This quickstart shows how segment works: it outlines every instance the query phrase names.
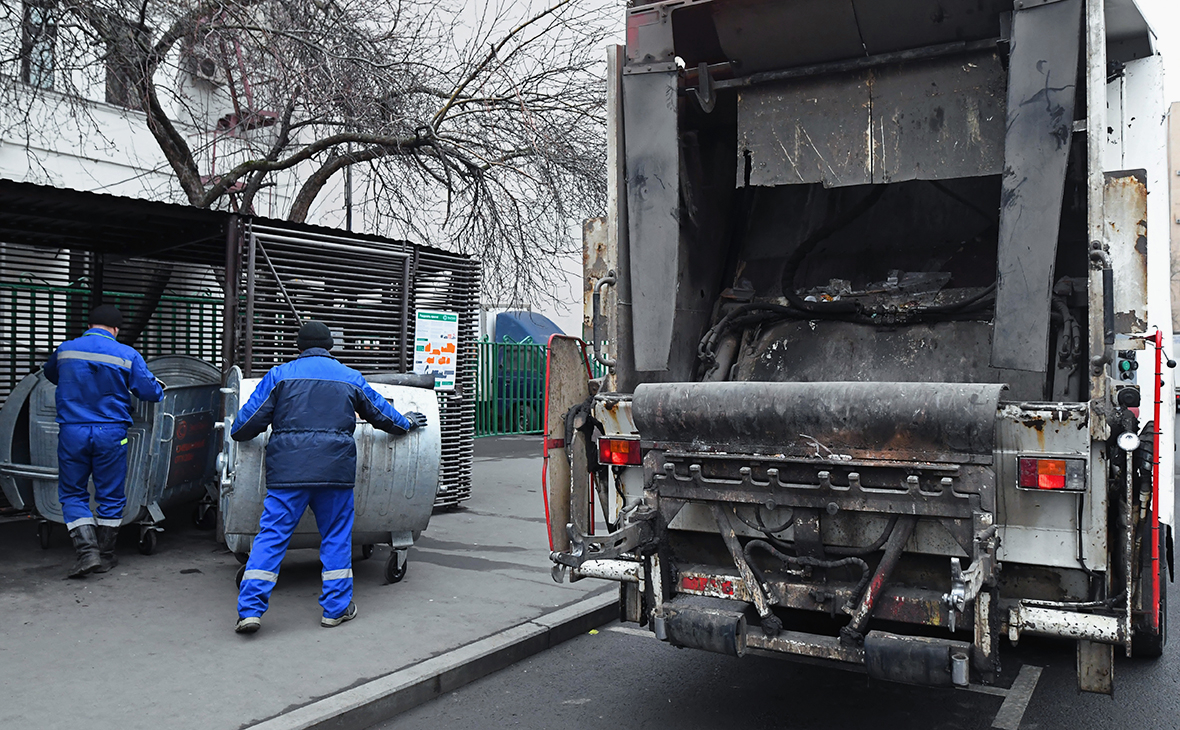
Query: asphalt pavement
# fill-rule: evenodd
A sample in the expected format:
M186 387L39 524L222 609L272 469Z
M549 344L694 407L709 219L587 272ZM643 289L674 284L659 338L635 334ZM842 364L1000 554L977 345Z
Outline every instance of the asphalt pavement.
M746 730L861 730L865 728L927 728L943 730L1109 730L1113 728L1180 729L1180 630L1180 584L1170 583L1169 625L1174 628L1164 656L1155 660L1116 658L1114 697L1079 692L1076 686L1075 643L1026 636L1016 647L1004 640L1001 651L1003 670L994 688L934 689L872 681L862 673L753 656L736 658L669 646L634 624L610 624L420 706L376 727L386 730L479 730L483 728L588 728L611 727L689 730L725 727Z
M1025 639L1019 647L1003 646L1004 670L996 688L950 689L921 688L869 680L865 674L753 656L737 658L669 646L634 625L613 623L423 705L376 727L386 730L481 730L485 728L652 728L686 730L723 728L795 730L848 730L908 728L951 730L1051 730L1110 730L1114 728L1180 728L1180 643L1173 645L1161 660L1117 660L1115 697L1079 693L1075 684L1073 643ZM1169 614L1174 626L1180 619L1180 608L1174 603Z
M388 547L379 547L370 560L353 559L359 618L332 630L319 627L320 568L316 550L289 552L260 632L252 637L235 635L237 560L208 533L194 529L187 509L169 515L155 555L137 553L132 529L119 549L121 563L113 572L70 581L63 577L74 556L64 529L59 527L49 551L40 549L33 520L0 523L0 728L126 729L137 728L240 728L455 650L577 602L606 586L596 581L559 585L551 580L540 478L540 444L536 436L477 440L472 497L460 510L438 512L410 554L407 575L401 583L386 586L382 573Z

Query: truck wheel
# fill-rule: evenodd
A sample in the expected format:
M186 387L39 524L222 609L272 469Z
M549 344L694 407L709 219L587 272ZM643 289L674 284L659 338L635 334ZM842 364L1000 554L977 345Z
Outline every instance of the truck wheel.
M1161 528L1160 535L1161 542L1159 556L1160 612L1158 633L1151 631L1145 618L1142 627L1137 627L1132 639L1132 656L1143 658L1159 658L1163 653L1167 640L1167 582L1169 577L1167 567L1165 531ZM1143 572L1145 579L1150 579L1150 552L1144 551L1146 564Z

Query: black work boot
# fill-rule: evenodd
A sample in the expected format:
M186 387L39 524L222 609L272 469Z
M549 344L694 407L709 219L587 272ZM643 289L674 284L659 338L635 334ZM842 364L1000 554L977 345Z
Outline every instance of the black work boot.
M119 527L97 526L97 542L101 565L92 571L96 573L105 573L118 565L118 559L115 553L115 545Z
M77 556L77 562L68 574L69 578L80 578L100 567L102 563L99 550L95 525L81 525L69 531Z

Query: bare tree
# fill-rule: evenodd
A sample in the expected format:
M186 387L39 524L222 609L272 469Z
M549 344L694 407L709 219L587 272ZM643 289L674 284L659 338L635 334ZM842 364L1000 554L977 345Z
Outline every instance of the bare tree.
M549 0L553 5L519 11L521 3L453 5L446 0L29 0L0 9L0 32L19 39L5 60L9 76L3 92L15 126L43 124L31 110L48 99L67 110L80 133L102 135L87 100L100 88L106 101L140 111L184 197L193 206L252 211L261 191L294 188L286 201L286 218L302 222L341 173L355 170L361 211L370 230L409 237L478 256L485 262L485 288L496 299L530 303L542 299L560 277L551 264L552 255L573 249L576 222L602 211L604 195L602 48L606 34L601 0ZM38 52L53 45L50 70Z

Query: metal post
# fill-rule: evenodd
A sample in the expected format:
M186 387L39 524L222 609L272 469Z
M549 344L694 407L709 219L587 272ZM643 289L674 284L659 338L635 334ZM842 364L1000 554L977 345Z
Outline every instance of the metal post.
M231 215L226 228L224 305L222 330L222 372L227 373L234 364L237 324L237 308L241 247L241 238L240 219L235 215Z
M410 285L411 269L410 259L407 255L403 260L403 290L402 295L399 361L400 372L406 373L411 370L413 363L413 354L409 348L409 340L408 336L410 325L410 297L411 289Z
M105 263L105 254L100 251L91 251L91 279L90 308L92 309L102 304L103 302Z
M256 271L256 239L252 231L249 236L249 243L246 278L247 283L245 324L244 331L244 360L242 364L243 376L247 378L252 378L254 327L255 293Z

